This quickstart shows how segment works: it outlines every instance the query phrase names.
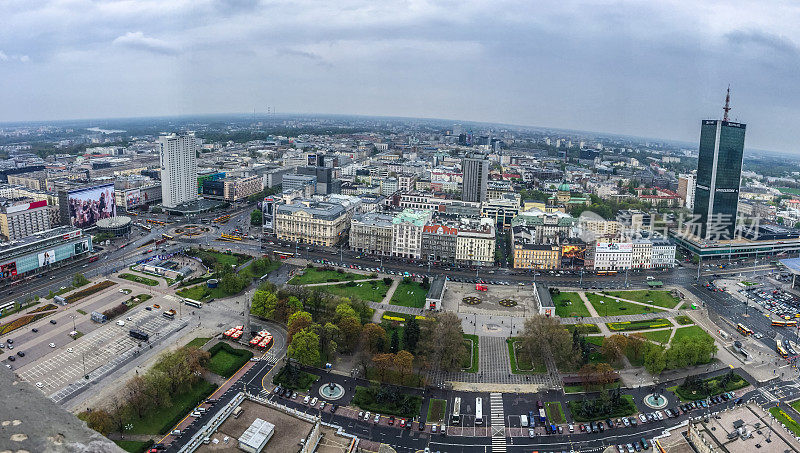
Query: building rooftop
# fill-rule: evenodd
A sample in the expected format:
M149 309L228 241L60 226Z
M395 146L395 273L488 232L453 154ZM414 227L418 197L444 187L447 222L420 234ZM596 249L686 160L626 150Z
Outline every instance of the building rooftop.
M423 227L432 214L432 212L428 210L418 210L409 208L404 210L396 216L395 216L393 220L393 224L398 224L406 222L411 223L419 227Z
M293 215L298 212L304 212L315 218L326 220L333 220L345 214L345 208L340 204L311 200L303 200L291 204L279 205L276 209L276 214Z
M19 240L12 241L10 242L0 243L0 254L17 248L29 246L38 242L47 240L62 236L68 236L77 237L83 235L80 229L70 226L60 226L52 229L39 232Z
M370 226L383 227L391 227L394 216L387 214L378 213L372 212L374 213L367 213L354 216L353 221L366 225Z
M251 448L256 449L260 448L271 436L275 429L275 425L259 418L256 418L253 422L238 439L239 443Z
M444 292L446 280L445 276L441 275L437 275L430 283L430 287L426 296L427 299L432 299L441 300Z

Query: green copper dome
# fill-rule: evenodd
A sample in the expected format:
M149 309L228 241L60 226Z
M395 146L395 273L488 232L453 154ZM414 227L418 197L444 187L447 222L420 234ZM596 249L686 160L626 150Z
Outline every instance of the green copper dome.
M570 192L570 185L565 181L561 184L559 185L557 190L560 191L566 192Z

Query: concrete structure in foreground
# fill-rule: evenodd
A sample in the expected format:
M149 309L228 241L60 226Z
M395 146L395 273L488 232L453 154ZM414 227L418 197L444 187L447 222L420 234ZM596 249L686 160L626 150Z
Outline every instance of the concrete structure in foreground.
M240 449L249 453L257 453L261 452L273 435L275 430L275 425L259 418L256 418L253 422L238 439L238 446Z

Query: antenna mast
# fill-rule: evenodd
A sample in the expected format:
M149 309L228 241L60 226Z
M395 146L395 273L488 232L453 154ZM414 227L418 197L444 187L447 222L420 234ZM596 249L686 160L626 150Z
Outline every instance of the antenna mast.
M723 121L728 123L729 119L729 118L728 114L731 109L730 104L730 86L728 86L727 91L725 103L725 105L723 109L724 110L724 114Z

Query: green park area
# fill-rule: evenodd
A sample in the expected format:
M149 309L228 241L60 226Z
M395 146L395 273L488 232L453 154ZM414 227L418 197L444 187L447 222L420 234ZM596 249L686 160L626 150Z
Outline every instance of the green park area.
M362 409L386 415L392 415L409 418L415 417L419 414L422 402L422 397L418 395L408 394L404 393L400 388L393 386L380 386L374 385L369 387L357 386L354 397L350 403Z
M669 320L664 318L655 318L655 319L635 321L626 321L622 322L606 323L607 327L611 330L616 332L623 331L645 330L669 327L673 326Z
M560 424L565 423L566 419L564 413L563 408L560 402L546 402L545 407L547 418L551 423Z
M253 353L247 350L234 348L226 343L220 342L210 348L209 352L211 356L208 365L208 370L226 379L231 376L253 357Z
M319 377L313 374L305 372L296 367L287 365L282 368L278 374L273 379L273 384L280 385L285 388L288 388L297 391L308 391L314 383Z
M521 338L517 337L512 337L507 339L507 343L511 367L512 374L526 374L545 373L548 371L544 363L533 363L529 354L525 353L522 344Z
M463 371L473 373L477 373L479 365L479 337L476 335L468 334L464 334L465 343L468 350L472 352L468 354L463 366Z
M446 416L447 400L433 398L429 400L428 412L427 415L426 422L431 423L435 423L442 422L446 421Z
M341 297L356 298L365 301L379 302L385 297L388 290L388 285L382 280L374 280L365 282L348 282L343 284L314 287L315 290L330 293Z
M195 286L181 289L175 292L177 296L199 301L206 301L211 299L215 299L227 297L229 295L219 286L212 288L208 288L207 284L203 283Z
M295 285L302 285L335 282L344 282L348 281L368 279L368 275L357 274L353 273L345 272L343 270L323 269L312 267L308 267L304 269L302 274L296 275L288 281L288 284Z
M629 315L649 313L662 311L662 310L619 300L604 296L600 294L592 293L586 293L586 297L600 316L608 316Z
M193 385L184 387L170 396L171 403L146 412L140 419L132 415L124 424L131 425L131 429L125 432L132 434L165 434L174 426L188 413L218 387L204 380L200 380Z
M583 422L601 419L629 416L637 412L637 409L634 403L632 395L612 395L609 402L604 402L597 399L585 399L570 401L568 404L574 421Z
M681 327L676 330L672 342L676 342L683 339L688 338L701 338L710 337L708 333L705 330L698 326L690 326L686 327Z
M244 254L232 253L226 253L208 249L193 249L186 253L199 259L209 268L213 270L215 264L222 264L232 266L237 266L244 263L253 257Z
M776 406L769 409L770 414L779 422L782 424L796 436L800 437L800 424L791 417L788 413ZM791 407L796 407L793 403Z
M572 334L576 329L579 334L583 335L596 333L600 333L599 327L595 324L582 323L584 324L564 324L563 326L566 330Z
M666 344L669 340L672 330L670 329L666 329L664 330L648 331L639 333L642 337L660 344Z
M426 297L428 290L424 288L420 283L414 282L401 282L395 290L389 304L415 308L424 308Z
M187 347L203 348L202 347L211 339L208 337L199 337L195 338L187 344Z
M143 453L154 443L151 441L143 441L121 440L115 440L114 442L121 448L125 451L131 453Z
M119 275L119 277L130 281L142 284L149 286L156 286L160 283L158 281L142 276L128 273L124 273Z
M604 294L632 301L654 305L665 308L673 308L680 303L680 298L672 295L671 291L661 290L635 290L631 291L603 291Z
M730 372L703 380L695 376L688 376L682 384L668 388L668 390L672 391L683 401L692 401L704 399L708 397L715 396L725 392L734 391L745 387L749 385L748 381L732 371L728 371Z
M692 320L689 316L685 315L681 315L674 318L676 322L680 325L687 325L694 324Z
M563 318L568 317L589 317L590 315L589 311L581 299L578 293L574 292L560 292L552 295L553 302L555 306L556 315Z

